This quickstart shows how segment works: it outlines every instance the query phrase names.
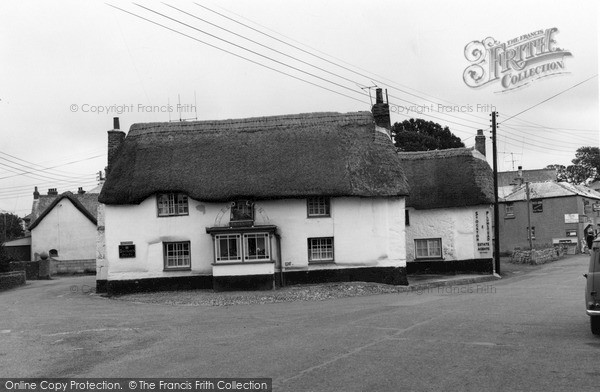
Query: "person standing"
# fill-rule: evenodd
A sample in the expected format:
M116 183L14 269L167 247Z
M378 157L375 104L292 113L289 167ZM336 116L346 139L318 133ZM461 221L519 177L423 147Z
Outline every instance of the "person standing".
M593 228L590 227L587 231L586 236L586 240L588 251L591 255L591 252L593 244L595 237Z

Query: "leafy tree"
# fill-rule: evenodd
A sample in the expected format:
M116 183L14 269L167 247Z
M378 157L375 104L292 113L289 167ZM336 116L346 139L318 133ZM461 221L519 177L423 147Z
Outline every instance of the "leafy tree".
M4 243L9 240L17 238L22 237L24 233L21 224L21 220L18 216L11 213L0 213L0 242Z
M593 181L600 179L600 147L579 147L576 152L576 158L572 160L573 165L566 166L557 164L549 165L545 168L557 170L557 177L558 181L563 181L575 184L587 184Z
M392 134L394 138L394 145L401 151L423 151L447 149L452 148L465 147L460 138L454 135L447 126L443 127L439 124L421 119L410 119L399 123L395 123L392 128Z
M576 158L571 161L576 166L581 167L581 172L587 174L589 182L594 181L600 179L600 147L595 147L585 146L577 149L576 154Z

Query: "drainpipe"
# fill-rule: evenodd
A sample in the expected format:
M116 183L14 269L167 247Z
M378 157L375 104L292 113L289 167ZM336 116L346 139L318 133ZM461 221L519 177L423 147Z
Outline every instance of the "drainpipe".
M282 259L281 244L281 238L279 234L275 232L275 236L277 245L277 256L279 261L280 267L279 276L280 274L280 283L281 287L285 287L284 274L284 264Z

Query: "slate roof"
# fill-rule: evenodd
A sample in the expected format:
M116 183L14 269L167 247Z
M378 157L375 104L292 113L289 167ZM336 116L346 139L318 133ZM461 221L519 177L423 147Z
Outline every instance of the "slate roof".
M575 185L565 182L546 181L548 182L533 182L529 184L530 190L530 199L538 199L559 197L580 196L600 200L600 193L582 185ZM522 185L517 188L511 193L505 196L502 201L509 202L527 200L526 193L526 186Z
M399 152L398 155L402 162L411 191L405 205L417 209L427 209L461 207L494 203L493 178L493 173L484 156L472 148L456 148L452 149L417 152Z
M522 170L522 176L524 182L534 182L557 181L557 173L556 169L535 169L533 170ZM498 172L498 188L512 185L517 184L518 171L507 171L505 172Z
M350 113L314 113L215 121L134 124L119 149L99 198L100 202L108 204L138 204L151 195L160 192L182 192L197 200L210 201L228 201L240 198L265 199L298 198L321 195L330 196L386 197L407 195L408 191L406 180L393 144L387 135L377 130L371 112Z

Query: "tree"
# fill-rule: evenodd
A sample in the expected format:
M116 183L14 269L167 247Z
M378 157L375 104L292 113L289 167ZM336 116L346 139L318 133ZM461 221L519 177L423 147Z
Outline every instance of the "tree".
M576 158L571 161L575 166L579 166L583 175L587 175L587 181L590 182L600 179L600 147L583 146L577 149L576 154Z
M584 147L577 148L576 154L576 158L572 160L573 165L566 166L557 164L549 165L545 168L557 170L557 180L568 182L574 184L588 184L593 181L600 179L600 147Z
M17 238L22 237L24 233L21 224L21 220L18 216L11 213L0 213L0 242L3 243L9 240Z
M392 132L395 146L401 151L423 151L447 149L452 148L465 147L460 138L454 135L447 126L443 127L439 124L421 119L410 119L399 123L395 123L392 128Z

